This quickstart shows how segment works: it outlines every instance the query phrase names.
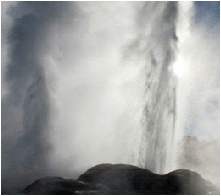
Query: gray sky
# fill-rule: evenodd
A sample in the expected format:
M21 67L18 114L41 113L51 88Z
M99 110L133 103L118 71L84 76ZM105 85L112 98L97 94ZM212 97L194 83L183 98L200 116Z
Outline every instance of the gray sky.
M219 123L220 119L219 114L219 109L220 105L219 99L220 83L219 85L220 75L220 51L219 16L219 2L195 2L195 14L192 19L192 25L189 30L190 34L183 46L183 57L184 61L183 66L187 67L182 71L182 67L181 69L180 84L181 96L184 96L183 101L184 107L187 108L183 117L185 121L184 125L185 133L196 136L201 139L210 140L219 138Z

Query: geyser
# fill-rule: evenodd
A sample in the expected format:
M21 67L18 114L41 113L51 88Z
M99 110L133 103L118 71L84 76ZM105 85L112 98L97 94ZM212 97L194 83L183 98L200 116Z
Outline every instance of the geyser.
M45 175L42 173L50 173L65 176L76 175L90 167L103 162L119 163L119 162L137 165L155 172L162 173L173 168L168 168L168 160L172 161L172 151L175 117L175 86L172 68L176 53L176 45L177 41L176 28L178 12L178 3L174 2L56 2L42 3L38 2L18 2L9 7L10 15L14 20L8 30L8 61L5 67L7 92L3 101L9 105L3 115L10 115L12 107L17 112L11 120L17 128L12 137L15 143L3 144L3 156L5 152L4 146L9 146L10 155L2 161L6 172L13 164L19 164L12 172L36 173L33 175ZM3 138L9 137L9 133L13 133L10 126L4 120L3 129Z
M156 173L166 173L176 168L176 157L177 153L176 140L181 133L177 133L176 124L176 102L177 76L174 72L174 63L176 66L182 36L185 37L185 26L179 25L188 23L187 19L183 17L189 10L191 6L183 6L177 2L15 2L9 3L5 1L2 5L3 21L3 27L2 36L4 53L2 53L3 64L2 69L3 74L2 113L2 182L5 190L26 184L32 180L47 175L59 175L66 178L71 177L76 177L89 168L100 163L119 163L132 164L152 171ZM19 179L21 175L25 178Z
M175 115L175 84L172 69L175 58L177 37L176 28L178 9L178 2L162 3L147 2L143 3L96 3L78 3L82 15L77 15L78 22L73 21L73 28L69 27L70 31L64 39L68 42L61 43L67 50L59 50L60 60L56 60L55 56L51 58L51 69L58 71L54 76L57 85L51 84L55 89L51 94L53 98L50 134L54 152L50 154L51 165L58 170L62 169L62 173L71 174L70 170L82 171L88 167L104 162L118 163L122 162L137 165L159 173L169 171L171 165L168 161L173 162L172 158ZM125 13L118 13L123 9ZM110 6L116 7L113 10ZM55 32L60 31L56 28Z

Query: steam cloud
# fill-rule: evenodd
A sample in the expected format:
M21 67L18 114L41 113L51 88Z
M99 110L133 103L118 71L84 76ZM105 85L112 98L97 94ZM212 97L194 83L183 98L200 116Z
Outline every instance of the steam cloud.
M163 61L169 50L172 65L174 45L170 43L178 38L179 66L184 66L187 72L179 77L178 90L177 127L178 133L175 139L182 137L186 132L187 128L201 138L205 139L219 137L218 101L219 61L219 33L208 36L210 28L203 23L196 25L188 26L193 20L192 15L194 4L183 5L174 3L134 2L2 2L2 139L2 187L6 190L25 185L32 180L45 175L59 175L65 177L75 177L91 166L103 162L138 164L138 159L142 134L139 130L144 130L141 121L145 104L144 96L145 88L145 54L150 43L145 42L148 34L153 33L156 37L151 55ZM168 10L160 22L159 19L166 5ZM147 20L157 22L155 27ZM213 127L212 135L208 130ZM201 107L207 107L201 112ZM181 33L175 34L179 29ZM166 25L162 28L159 24ZM153 8L156 12L150 12ZM163 29L164 33L159 31ZM160 49L156 48L161 45Z

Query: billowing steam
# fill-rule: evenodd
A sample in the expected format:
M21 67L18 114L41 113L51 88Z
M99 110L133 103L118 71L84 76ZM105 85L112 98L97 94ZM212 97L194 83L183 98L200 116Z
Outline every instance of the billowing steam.
M65 177L75 177L90 167L103 162L134 164L159 173L164 173L179 167L176 159L178 154L182 152L178 142L185 133L187 125L198 136L203 133L203 138L208 138L210 123L217 124L217 110L206 118L204 112L196 113L211 100L216 108L219 88L217 84L219 77L217 73L219 61L218 56L219 48L216 42L217 37L204 38L208 35L208 28L201 25L196 26L192 24L194 13L194 4L190 3L164 2L2 2L2 144L2 176L3 188L7 190L25 185L32 180L45 175L59 175ZM216 131L218 124L214 127L213 137L220 136ZM182 75L182 70L190 71ZM192 118L196 114L200 116Z

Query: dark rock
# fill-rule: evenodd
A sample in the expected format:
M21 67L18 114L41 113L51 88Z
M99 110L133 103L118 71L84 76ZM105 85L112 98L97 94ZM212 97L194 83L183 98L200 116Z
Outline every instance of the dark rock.
M121 164L112 165L110 164L102 164L94 167L86 171L85 174L81 175L78 180L94 184L100 183L105 185L111 189L121 191L128 191L136 194L136 190L137 190L141 191L146 190L146 182L151 182L154 176L154 174L148 170L142 169L139 168L134 166Z
M148 170L139 168L131 165L119 164L111 165L113 164L100 164L88 170L77 179L79 180L68 180L58 177L52 177L42 178L36 181L32 184L26 187L26 189L22 192L25 194L68 194L97 195L106 195L104 194L112 195L119 194L117 195L144 194L159 195L176 194L174 195L183 194L219 194L219 190L215 188L213 184L204 179L197 173L189 170L183 169L176 170L167 174L163 175L155 174Z
M91 191L95 190L96 187L92 186L89 184L82 182L70 179L64 179L60 177L47 177L45 178L41 178L37 180L33 183L32 184L27 186L23 192L24 194L39 195L71 195L75 194L76 191Z

